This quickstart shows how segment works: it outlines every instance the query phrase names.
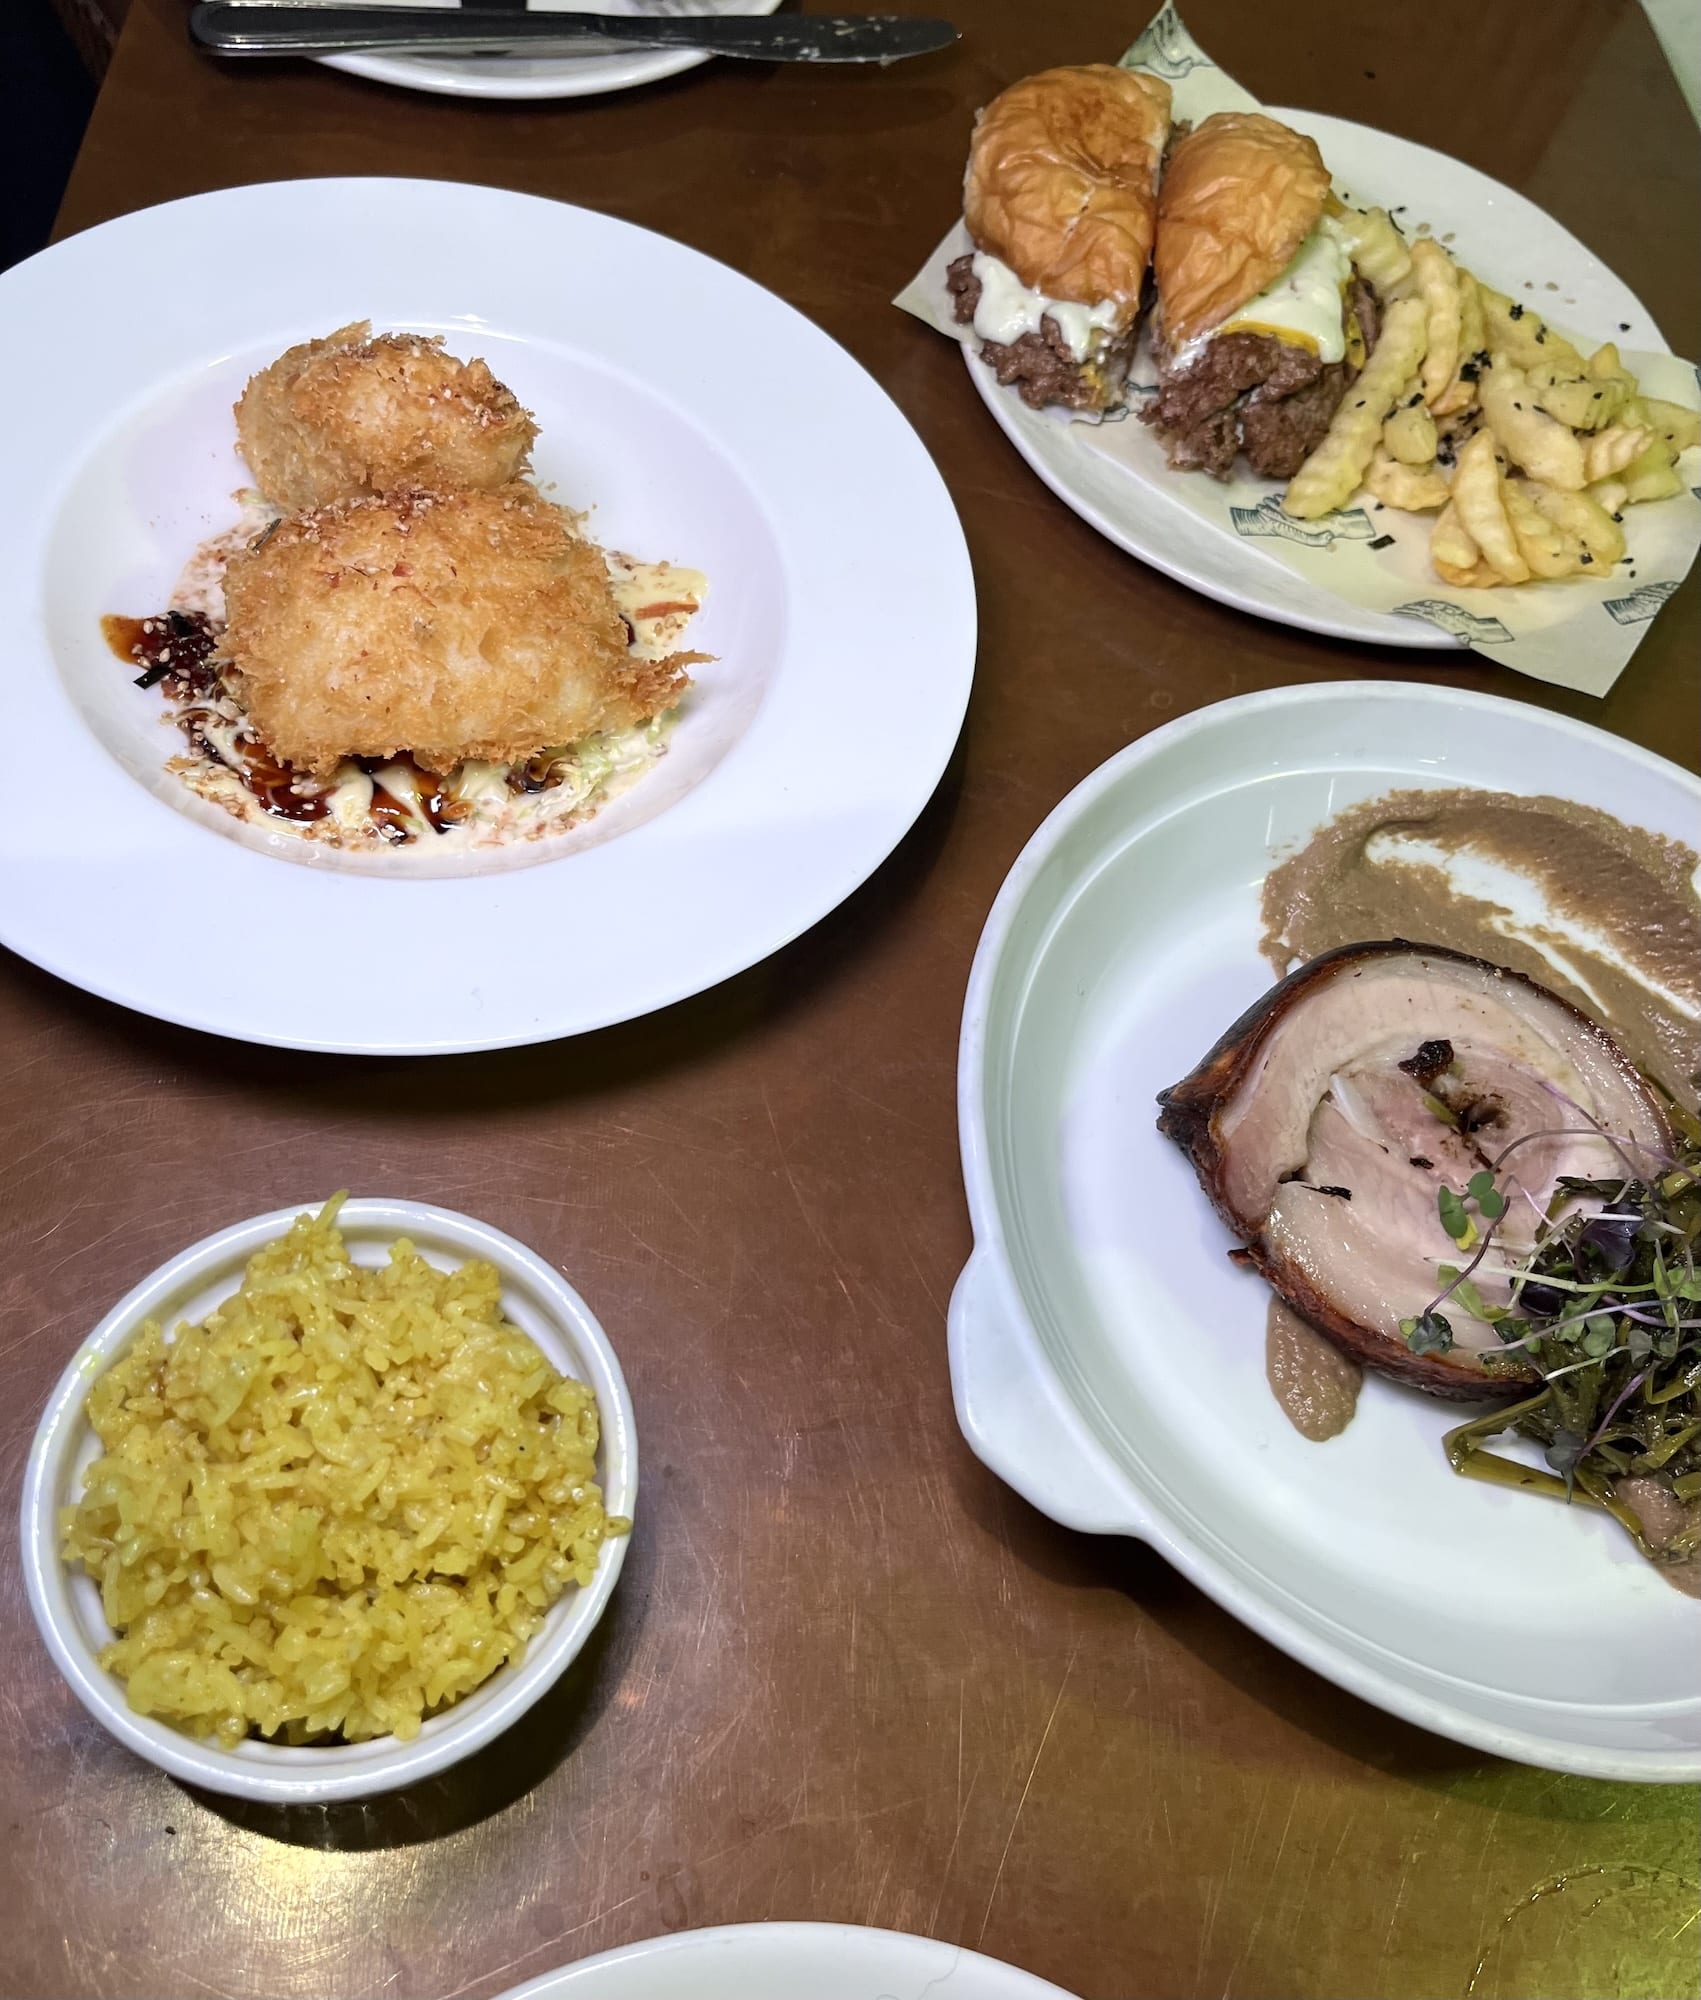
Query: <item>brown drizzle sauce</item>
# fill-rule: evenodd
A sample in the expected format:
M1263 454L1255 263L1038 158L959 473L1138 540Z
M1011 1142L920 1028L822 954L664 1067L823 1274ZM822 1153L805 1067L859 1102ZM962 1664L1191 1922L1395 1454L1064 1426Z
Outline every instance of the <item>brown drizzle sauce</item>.
M206 734L212 706L225 691L217 663L217 635L205 615L170 611L146 619L107 614L101 628L112 652L143 670L135 677L138 687L157 687L176 710L175 718L195 755L211 757L229 767L268 815L303 824L323 819L329 810L329 793L272 756L256 736L243 738L240 765L231 765Z
M241 734L237 764L206 733L215 703L228 694L218 663L217 633L204 614L171 611L145 618L108 614L101 621L103 635L115 656L138 669L136 685L161 689L195 756L211 759L231 771L269 816L300 824L322 821L330 811L332 790L277 759L251 730ZM443 777L425 770L409 755L350 759L375 780L368 816L382 838L400 846L417 838L419 816L441 833L465 819L472 808L451 794ZM510 773L509 784L517 792L541 792L561 779L553 758L540 757ZM415 795L414 812L376 778L379 770L400 768L412 777Z
M181 700L206 699L219 692L219 676L210 662L216 640L209 621L204 616L173 611L147 619L108 614L101 619L103 635L112 651L121 659L141 668L135 683L145 688L163 684L169 697Z

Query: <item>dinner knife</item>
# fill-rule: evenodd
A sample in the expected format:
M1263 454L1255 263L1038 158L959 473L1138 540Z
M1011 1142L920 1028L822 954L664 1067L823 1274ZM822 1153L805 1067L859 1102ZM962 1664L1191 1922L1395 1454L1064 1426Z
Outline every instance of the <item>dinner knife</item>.
M190 38L209 51L228 56L306 56L386 49L451 54L600 54L636 48L684 50L773 62L862 63L886 64L948 47L959 39L959 30L944 20L873 16L828 17L708 15L669 17L334 4L256 4L256 0L201 0L190 16Z

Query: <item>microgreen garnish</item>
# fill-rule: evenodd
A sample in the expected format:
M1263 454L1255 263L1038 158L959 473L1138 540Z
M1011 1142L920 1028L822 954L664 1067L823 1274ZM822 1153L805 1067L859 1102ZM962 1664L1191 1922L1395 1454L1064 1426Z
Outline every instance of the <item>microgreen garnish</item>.
M1607 1143L1626 1168L1622 1178L1560 1179L1530 1254L1512 1263L1483 1261L1510 1203L1500 1169L1516 1147L1544 1134L1526 1134L1457 1191L1443 1188L1438 1195L1438 1220L1450 1241L1476 1251L1462 1267L1439 1262L1440 1293L1401 1329L1413 1353L1446 1352L1452 1329L1440 1308L1451 1301L1493 1328L1499 1344L1479 1357L1489 1375L1533 1367L1541 1386L1524 1401L1457 1427L1445 1440L1450 1463L1461 1474L1582 1501L1615 1514L1646 1555L1662 1564L1685 1561L1701 1550L1701 1147L1701 1124L1677 1112L1684 1139L1676 1160L1606 1132L1589 1118L1584 1132ZM1618 1495L1625 1478L1653 1479L1687 1508L1684 1524L1651 1540L1641 1514ZM1539 1446L1547 1472L1488 1450L1489 1441L1510 1431ZM1473 1278L1478 1273L1509 1288L1504 1307L1485 1300Z
M1408 1346L1414 1354L1445 1353L1453 1347L1454 1339L1451 1324L1447 1318L1438 1312L1429 1311L1413 1319L1403 1319L1400 1324Z

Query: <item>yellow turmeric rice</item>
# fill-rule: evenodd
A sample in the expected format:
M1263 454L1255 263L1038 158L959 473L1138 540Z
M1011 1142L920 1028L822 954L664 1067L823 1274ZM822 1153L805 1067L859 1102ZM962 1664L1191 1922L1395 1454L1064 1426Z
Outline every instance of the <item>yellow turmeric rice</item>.
M89 1469L80 1502L61 1513L62 1555L98 1581L113 1640L100 1663L126 1682L129 1706L230 1746L251 1733L289 1743L415 1736L423 1721L517 1657L566 1587L591 1581L605 1537L631 1525L605 1515L594 1467L600 1424L593 1390L563 1376L501 1312L497 1271L481 1260L444 1275L401 1239L379 1270L354 1265L335 1221L341 1195L251 1258L239 1291L198 1325L181 1324L173 1340L149 1321L91 1389L86 1410L105 1452Z

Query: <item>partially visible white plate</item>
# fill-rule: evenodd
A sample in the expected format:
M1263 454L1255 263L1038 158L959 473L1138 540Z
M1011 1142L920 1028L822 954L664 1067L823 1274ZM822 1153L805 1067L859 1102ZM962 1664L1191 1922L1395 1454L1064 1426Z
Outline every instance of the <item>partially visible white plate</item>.
M326 1050L420 1054L545 1041L634 1017L706 988L768 955L833 909L885 859L932 793L957 739L973 673L976 604L966 547L947 492L923 445L879 386L819 328L744 277L675 242L603 215L493 188L377 179L250 185L131 214L71 239L0 277L0 374L15 383L0 496L0 591L10 616L0 675L0 740L9 747L0 839L0 942L77 985L161 1018L247 1040ZM180 565L204 535L231 522L245 473L230 410L249 373L295 342L357 319L447 334L452 352L484 355L541 422L534 469L607 546L703 569L710 589L688 643L707 652L663 758L586 826L543 842L451 858L416 847L349 857L283 828L248 826L194 798L165 766L180 740L101 639L101 614L162 609Z
M1010 1966L944 1941L843 1924L772 1922L683 1932L647 1940L560 1968L512 1990L500 2000L923 2000L1060 2000L1071 2000L1064 1990Z
M1132 417L1097 429L1029 409L1011 388L1002 388L969 343L963 356L979 394L1027 463L1065 503L1119 547L1184 584L1236 609L1328 636L1376 644L1457 650L1462 641L1435 625L1354 603L1283 566L1242 534L1189 506L1183 481L1205 482L1206 475L1171 472L1155 435ZM1555 322L1644 353L1671 351L1649 312L1608 266L1567 230L1525 197L1448 155L1362 125L1306 111L1283 109L1271 114L1315 138L1340 188L1356 202L1398 207L1409 234L1423 221L1466 265L1515 293L1525 277L1534 283L1531 302ZM1248 511L1281 489L1278 483L1254 480L1241 472L1234 481L1233 501Z
M488 99L529 100L564 98L614 92L676 76L709 60L703 53L635 50L602 56L542 58L356 54L320 58L328 66L376 81L427 92ZM695 14L767 15L776 12L781 0L528 0L532 10L687 16ZM454 5L457 0L398 0L398 4Z
M1454 1476L1440 1446L1459 1411L1372 1375L1346 1431L1324 1445L1306 1441L1283 1417L1265 1380L1265 1284L1229 1262L1230 1239L1179 1150L1156 1131L1156 1092L1185 1075L1273 978L1258 952L1260 885L1273 859L1345 807L1396 788L1470 785L1568 797L1693 843L1701 830L1701 780L1589 726L1524 705L1407 682L1286 688L1221 702L1156 730L1108 761L1057 807L1015 864L987 921L965 1001L959 1075L959 1131L976 1248L951 1301L950 1358L959 1419L976 1454L1041 1510L1070 1527L1146 1539L1225 1608L1297 1659L1392 1713L1486 1751L1588 1776L1677 1782L1701 1779L1701 1605L1665 1584L1609 1516Z

